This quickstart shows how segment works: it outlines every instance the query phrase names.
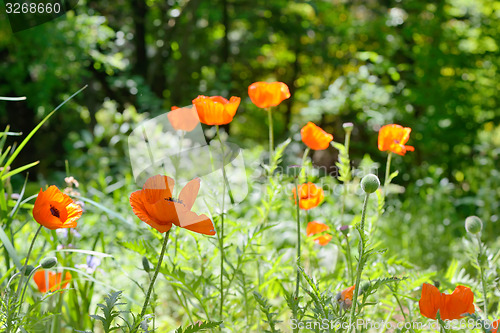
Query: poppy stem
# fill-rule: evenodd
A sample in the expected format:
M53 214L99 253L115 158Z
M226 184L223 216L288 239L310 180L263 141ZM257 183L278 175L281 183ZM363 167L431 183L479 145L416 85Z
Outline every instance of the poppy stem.
M42 228L42 225L40 225L35 234L30 245L26 258L23 268L21 270L21 275L19 283L16 292L16 299L19 299L20 292L21 290L21 286L24 280L24 272L26 269L29 259L31 253L36 239L40 232ZM27 284L29 281L28 279Z
M270 153L269 160L269 164L270 166L273 162L272 163L274 152L274 139L273 126L273 122L271 110L270 108L267 108L269 128L269 155Z
M224 273L224 217L225 201L226 183L228 187L230 198L232 198L231 191L229 187L228 181L226 176L224 163L225 157L222 139L221 139L218 125L216 125L217 136L219 141L221 145L222 157L223 158L222 165L222 171L224 180L223 183L222 198L221 221L220 233L219 237L220 259L220 289L221 297L220 302L219 317L221 321L223 317L224 295L224 286L223 281Z
M305 176L304 180L306 183L307 179L307 172L305 166L306 160L309 154L311 148L307 147L304 152L302 159L301 166L301 178L303 174Z
M357 300L360 288L360 282L363 268L364 252L364 225L365 220L368 201L370 193L366 193L364 201L363 206L360 225L360 238L358 246L358 250L359 254L357 266L356 270L357 274L356 277L355 288L352 300L352 306L350 314L350 324L354 323Z
M390 170L392 158L392 152L389 152L386 164L386 168L384 184L384 196L387 196L387 186L388 186L390 182L389 180L390 174Z
M477 238L479 250L477 261L477 265L478 265L480 270L481 280L483 295L483 309L486 320L488 317L487 294L487 289L486 282L484 277L484 273L482 260L483 252L483 248L481 240L481 233L477 233Z
M161 251L155 271L150 283L142 309L139 319L142 320L145 314L154 285L156 279L158 275L166 249L168 242L169 236L171 229L169 229L166 233L164 239Z
M295 296L297 300L299 296L300 276L300 271L299 269L301 262L300 258L301 254L301 238L300 217L300 212L299 199L297 194L296 204L297 224L297 269L296 288L295 292L296 296ZM299 194L298 187L298 180L296 176L295 178L295 193Z

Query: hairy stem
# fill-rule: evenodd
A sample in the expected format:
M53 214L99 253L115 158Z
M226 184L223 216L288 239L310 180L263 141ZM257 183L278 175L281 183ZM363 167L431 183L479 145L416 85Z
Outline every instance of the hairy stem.
M483 297L484 300L483 307L484 314L486 319L488 318L487 294L487 288L485 279L484 275L484 271L482 262L483 250L480 233L477 234L477 238L479 249L478 257L477 259L477 263L480 269L481 281L482 285Z
M141 321L146 312L146 311L152 291L159 272L166 249L168 242L169 236L171 229L166 232L163 243L161 251L155 271L150 283L142 309L140 316Z
M350 314L350 323L352 324L354 321L358 295L359 295L360 283L363 267L364 248L365 248L363 241L364 233L364 226L369 195L370 194L366 193L363 205L361 220L360 227L360 240L358 246L359 255L356 272L356 279L355 288L352 300L352 306Z
M274 152L274 141L273 126L273 122L271 110L270 108L267 108L269 127L269 155L270 165L273 158Z

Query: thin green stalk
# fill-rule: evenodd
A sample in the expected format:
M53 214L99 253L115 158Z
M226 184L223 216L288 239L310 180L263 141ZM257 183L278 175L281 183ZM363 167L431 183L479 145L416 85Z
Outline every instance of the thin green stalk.
M386 164L386 169L384 183L384 196L387 196L387 187L390 182L389 181L390 174L390 170L392 158L392 152L389 152Z
M22 306L22 301L23 303L25 293L28 285L30 284L28 283L31 278L36 271L37 270L43 266L39 265L33 269L30 273L28 277L27 283L25 285L21 294L20 300L19 302L20 304L18 310L18 314L20 314Z
M220 136L219 130L219 126L216 125L217 136L221 145L222 155L223 160L222 163L222 171L224 180L223 183L222 198L221 221L221 225L219 238L220 258L220 295L221 293L219 315L221 321L223 317L224 295L223 275L224 269L224 215L225 203L226 181L226 177L224 163L225 156L224 151L222 140Z
M341 217L340 222L341 220L341 225L343 225L343 220L345 209L345 203L347 198L348 190L348 185L349 181L346 179L343 184L343 191L341 203ZM349 148L350 142L351 130L347 131L346 130L346 135L344 145L346 152L348 160L349 158Z
M488 318L487 294L487 288L485 279L484 275L484 271L481 258L483 255L483 249L481 239L481 233L476 234L479 248L479 254L477 259L477 263L480 269L481 281L482 285L483 297L484 300L483 307L484 314L486 319Z
M348 235L345 235L346 245L346 252L347 270L348 278L351 284L352 283L354 278L353 275L352 266L352 262L350 250L350 245Z
M155 271L150 283L142 309L139 319L140 317L141 321L146 312L148 304L154 285L155 282L160 270L161 266L168 242L169 236L171 229L166 232L163 243L161 251Z
M267 108L269 127L269 155L270 153L269 159L270 163L269 163L271 166L271 161L273 160L274 150L274 141L273 126L273 122L271 110L270 108Z
M305 176L304 181L307 181L307 172L305 166L306 160L309 154L310 150L310 149L308 146L304 151L301 163L301 178L303 175Z
M350 323L352 324L354 321L358 295L359 295L359 290L360 286L359 286L361 278L363 267L362 263L364 254L364 246L363 242L364 230L364 224L365 220L368 201L369 197L369 193L366 193L363 205L361 220L360 227L360 240L358 246L359 255L356 272L357 272L356 278L355 289L352 300L352 306L350 316Z
M300 272L299 268L301 263L300 256L301 258L301 238L300 217L299 195L297 176L295 179L296 206L297 222L297 269L296 288L295 292L296 296L295 296L298 300L299 295L300 279Z

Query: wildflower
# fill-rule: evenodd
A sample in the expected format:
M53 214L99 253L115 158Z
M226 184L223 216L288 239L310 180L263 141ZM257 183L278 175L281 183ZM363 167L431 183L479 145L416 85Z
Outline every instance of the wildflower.
M466 313L472 314L476 311L473 304L474 296L470 288L460 285L456 287L452 294L440 293L436 287L430 284L424 283L422 289L421 300L420 298L419 305L421 314L426 317L435 320L439 309L440 317L443 320L451 320L463 318Z
M174 129L189 132L193 130L200 122L198 115L195 108L191 107L180 108L173 106L170 111L167 115L169 121Z
M343 310L345 310L349 309L352 305L352 300L356 284L343 290L336 295L335 298L339 305Z
M288 86L284 83L280 82L274 82L270 83L266 82L255 82L249 86L248 91L249 96L251 100L257 107L262 108L267 108L278 105L284 100L289 98L290 94Z
M39 270L33 275L33 279L37 285L40 292L45 293L48 291L53 291L63 289L67 287L72 278L70 272L67 271L65 272L64 281L61 281L62 277L62 273L55 273L48 271L43 270Z
M98 257L90 255L89 254L86 258L86 262L85 264L81 264L75 265L76 268L84 270L89 274L93 274L101 263L101 261Z
M174 187L175 181L168 176L156 175L148 179L143 187L143 189L132 193L130 197L130 203L136 216L149 225L162 233L167 232L172 226L172 224L199 233L209 235L216 235L212 221L204 214L198 215L191 210L199 191L200 185L200 178L192 179L181 191L178 199L172 197L172 191Z
M73 228L77 226L77 220L82 216L82 209L79 205L75 204L69 196L61 192L56 186L52 185L45 192L41 189L35 202L33 210L33 216L36 221L47 228L52 230L60 228Z
M323 232L329 230L329 227L325 224L320 222L314 221L310 222L309 222L307 226L306 231L307 236L312 236ZM326 245L331 241L332 237L331 235L327 234L328 235L324 235L318 236L313 238L314 242L322 246Z
M327 149L330 143L333 139L333 135L326 132L318 126L311 122L308 122L301 130L301 134L302 140L310 149L317 150L323 150Z
M229 101L221 96L215 96L209 97L201 95L192 101L195 106L199 117L200 122L207 125L224 125L230 123L233 119L241 100L239 97L231 97Z
M323 189L310 182L300 185L298 189L299 193L299 207L304 210L308 210L316 207L323 201L324 197L324 193ZM296 198L296 193L295 188L293 190L294 198Z
M382 127L379 132L378 139L378 147L380 151L386 151L388 150L399 155L404 156L407 151L414 151L414 147L405 145L406 142L408 142L411 130L411 128L395 124L390 124Z

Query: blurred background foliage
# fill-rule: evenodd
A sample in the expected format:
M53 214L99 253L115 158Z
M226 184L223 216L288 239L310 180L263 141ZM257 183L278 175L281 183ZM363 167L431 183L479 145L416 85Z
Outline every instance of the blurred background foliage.
M292 95L274 111L275 132L279 142L290 136L294 139L285 161L296 164L301 157L300 128L310 120L332 133L336 141L343 142L342 122L354 122L351 157L357 167L366 153L380 166L379 175L383 176L386 154L377 150L377 131L383 124L396 123L413 128L408 144L416 147L415 152L393 159L393 167L401 172L394 182L407 188L393 197L380 228L389 246L416 264L446 268L453 239L464 234L463 223L466 216L476 214L486 221L487 236L496 241L500 197L499 162L500 143L499 110L499 36L500 0L383 1L195 0L155 0L91 1L81 0L74 9L55 21L13 34L4 13L0 22L0 96L28 96L25 102L0 102L0 123L26 134L55 106L86 83L90 86L44 126L16 161L19 166L38 159L42 162L29 175L43 183L62 183L65 160L69 160L71 173L81 181L83 192L90 197L124 203L134 186L127 154L127 135L140 120L165 113L172 105L187 106L199 94L243 97L236 119L225 128L233 141L248 149L267 142L266 113L250 103L246 88L254 81L279 80L289 85ZM312 155L317 165L332 166L337 157L334 148ZM19 187L23 180L20 176L11 181ZM32 184L31 192L35 193L40 184Z

